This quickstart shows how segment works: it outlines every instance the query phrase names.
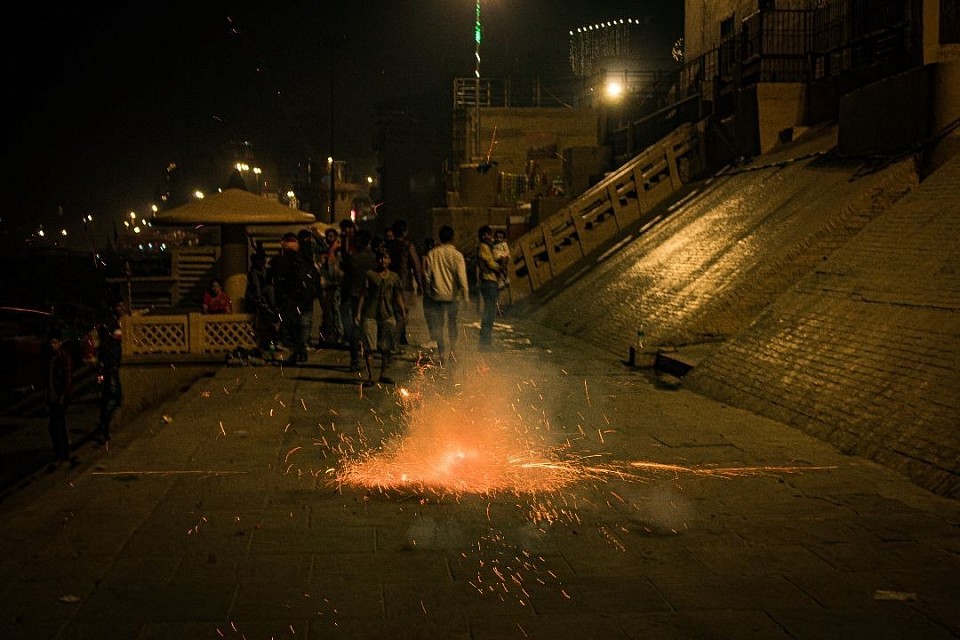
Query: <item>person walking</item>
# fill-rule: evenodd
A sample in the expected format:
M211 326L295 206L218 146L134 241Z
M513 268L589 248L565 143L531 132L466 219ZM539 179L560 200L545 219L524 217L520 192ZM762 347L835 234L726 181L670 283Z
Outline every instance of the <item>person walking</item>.
M121 319L127 310L123 298L115 298L110 301L110 312L106 319L97 326L98 344L97 358L99 371L98 378L101 383L101 395L99 419L95 436L95 444L99 447L108 447L111 439L111 426L116 410L121 407L123 398L120 371L122 356L122 328Z
M73 360L62 346L60 330L54 329L49 338L50 358L48 362L47 389L48 415L48 429L54 452L54 460L47 470L53 472L59 463L68 461L75 465L77 459L70 456L70 445L67 428L66 415L72 391L73 373Z
M355 325L353 321L358 314L360 293L363 289L367 271L376 270L376 258L370 248L371 234L368 229L358 229L351 239L352 252L344 255L344 265L343 284L341 292L341 317L345 320L344 325L345 339L349 345L350 359L349 371L358 372L361 368L361 337L359 327Z
M415 245L407 236L407 224L405 220L401 219L395 221L388 231L392 232L392 238L388 236L385 245L390 254L390 269L400 276L404 295L416 291L422 293L423 288L421 259ZM409 345L406 323L402 322L398 327L399 345Z
M424 313L431 339L436 341L440 366L454 362L458 335L457 319L460 300L469 301L469 290L465 260L463 254L453 245L454 231L450 225L443 225L438 232L439 244L430 250L425 261L424 280L424 294L425 298ZM444 339L445 333L448 341Z
M376 253L376 270L366 271L364 285L359 296L354 324L359 329L366 367L368 381L372 383L372 354L379 351L381 358L381 367L379 377L379 383L392 384L393 380L388 377L388 371L398 338L398 327L406 321L406 310L400 277L390 269L390 256L388 251L382 250Z
M479 340L479 350L484 351L493 350L492 330L498 309L500 265L494 256L493 250L494 234L492 228L488 225L483 225L478 230L477 267L478 265L480 291L483 303Z

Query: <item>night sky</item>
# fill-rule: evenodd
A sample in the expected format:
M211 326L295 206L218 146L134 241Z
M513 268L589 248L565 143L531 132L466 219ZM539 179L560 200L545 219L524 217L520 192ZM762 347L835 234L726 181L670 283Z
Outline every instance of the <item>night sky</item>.
M163 182L166 165L176 161L182 174L208 190L226 184L230 169L223 152L227 145L248 142L262 166L287 173L305 158L326 159L333 139L334 153L359 172L372 173L376 164L372 145L377 104L410 101L439 105L450 95L454 77L473 77L473 0L358 0L354 2L234 3L206 0L199 2L133 2L113 8L96 3L35 3L21 7L26 16L5 21L3 34L12 143L4 173L9 200L0 214L6 227L24 222L58 225L58 206L69 221L91 213L100 224L131 210L146 212ZM669 43L682 34L683 0L557 2L553 0L483 0L482 76L487 77L561 77L569 74L569 29L622 16L649 20L651 38L662 37L664 61L669 58Z

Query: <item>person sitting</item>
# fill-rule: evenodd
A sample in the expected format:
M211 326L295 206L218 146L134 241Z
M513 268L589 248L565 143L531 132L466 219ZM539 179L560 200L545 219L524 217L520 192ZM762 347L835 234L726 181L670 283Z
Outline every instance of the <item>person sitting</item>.
M232 301L222 287L222 284L219 279L213 279L210 284L208 291L204 292L201 308L203 314L217 314L232 313Z

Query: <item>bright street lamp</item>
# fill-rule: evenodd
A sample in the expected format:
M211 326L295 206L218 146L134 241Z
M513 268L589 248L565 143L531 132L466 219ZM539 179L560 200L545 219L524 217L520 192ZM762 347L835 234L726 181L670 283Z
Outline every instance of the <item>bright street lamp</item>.
M606 84L605 91L607 98L614 100L617 100L621 98L624 92L624 87L620 82L614 81L610 81Z

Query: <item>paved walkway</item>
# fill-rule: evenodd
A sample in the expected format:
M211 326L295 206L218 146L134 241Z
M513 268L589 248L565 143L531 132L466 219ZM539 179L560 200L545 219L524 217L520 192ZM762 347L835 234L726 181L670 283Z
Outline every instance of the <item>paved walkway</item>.
M460 358L453 370L414 367L412 349L396 367L408 396L397 386L360 386L342 351L318 351L301 367L228 367L118 430L109 452L83 448L81 467L41 476L0 503L0 639L329 638L795 638L957 638L960 625L960 504L936 497L872 462L844 455L793 428L696 396L672 378L629 368L612 356L537 327L497 326L502 352L476 354L476 319L470 313ZM427 342L421 321L411 324L412 342Z

